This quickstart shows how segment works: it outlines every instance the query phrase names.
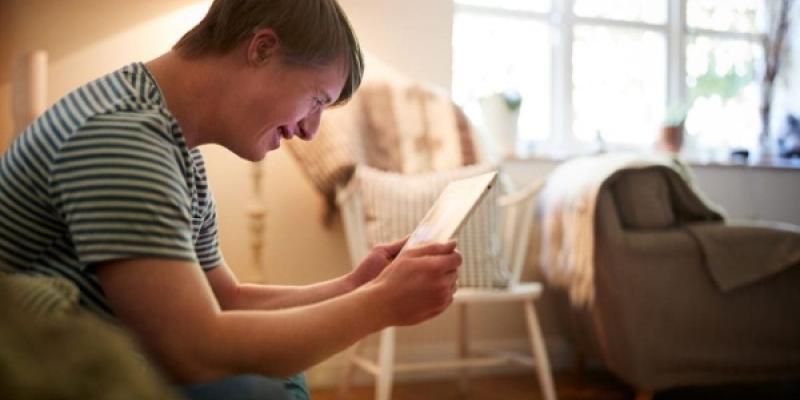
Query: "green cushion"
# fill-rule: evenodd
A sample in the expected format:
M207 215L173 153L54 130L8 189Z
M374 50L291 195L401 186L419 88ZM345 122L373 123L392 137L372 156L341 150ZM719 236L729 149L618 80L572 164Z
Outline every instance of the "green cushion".
M17 274L5 274L2 278L8 287L9 301L29 315L42 316L62 315L77 311L79 295L79 290L73 283L63 278L38 275Z
M134 344L122 330L92 315L75 311L78 290L64 279L24 275L0 275L0 389L0 397L19 400L48 399L115 399L119 400L152 399L178 399L177 395L148 363L144 362Z

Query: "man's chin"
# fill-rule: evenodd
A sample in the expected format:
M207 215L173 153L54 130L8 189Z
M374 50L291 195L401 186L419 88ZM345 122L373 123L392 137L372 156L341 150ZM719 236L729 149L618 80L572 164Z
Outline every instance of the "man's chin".
M243 149L245 151L234 151L234 154L243 159L252 162L258 162L263 160L266 156L272 149L267 149L256 147L253 148Z

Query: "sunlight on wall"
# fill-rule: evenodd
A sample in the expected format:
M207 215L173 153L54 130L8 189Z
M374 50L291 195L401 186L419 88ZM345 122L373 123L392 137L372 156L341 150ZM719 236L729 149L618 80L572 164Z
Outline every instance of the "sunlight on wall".
M51 82L49 95L51 102L88 80L102 75L127 64L134 60L147 61L169 50L175 41L202 18L210 3L209 1L202 1L171 13L165 14L120 31L114 35L100 39L51 63L49 76Z

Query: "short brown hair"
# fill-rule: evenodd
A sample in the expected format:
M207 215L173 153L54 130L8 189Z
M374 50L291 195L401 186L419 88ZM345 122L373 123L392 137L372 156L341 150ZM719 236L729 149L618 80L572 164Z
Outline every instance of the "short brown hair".
M360 85L364 69L363 55L346 15L335 0L214 0L203 20L183 36L172 48L185 57L192 58L227 54L242 42L252 37L256 30L263 28L272 28L281 42L281 54L284 61L295 65L321 67L327 66L340 57L344 57L349 73L344 88L335 103L339 104L348 100Z

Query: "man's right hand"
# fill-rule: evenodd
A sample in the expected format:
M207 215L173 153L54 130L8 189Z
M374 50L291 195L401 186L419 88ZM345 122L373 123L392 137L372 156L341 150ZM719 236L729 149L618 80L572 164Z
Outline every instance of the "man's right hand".
M429 244L404 251L367 286L382 293L381 298L385 300L382 305L388 317L388 326L401 325L413 325L433 317L444 311L452 302L458 275L458 269L462 262L462 257L456 250L456 241L445 243Z

